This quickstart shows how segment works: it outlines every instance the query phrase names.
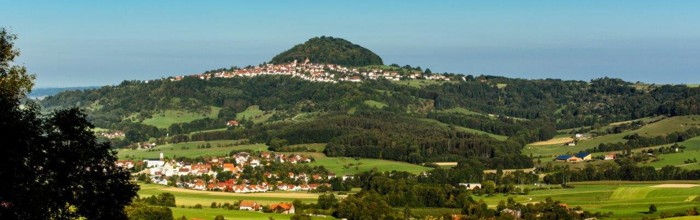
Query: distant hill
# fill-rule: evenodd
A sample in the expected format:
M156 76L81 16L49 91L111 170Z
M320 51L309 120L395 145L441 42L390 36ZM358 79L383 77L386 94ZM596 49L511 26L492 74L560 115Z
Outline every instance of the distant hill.
M62 92L67 91L72 91L77 90L81 91L87 89L89 89L100 88L96 86L89 86L87 87L73 87L53 88L37 88L33 89L31 93L30 92L29 97L33 99L38 98L43 98L43 97L55 95Z
M302 44L297 45L286 51L279 54L272 58L271 63L277 64L291 62L295 60L302 62L307 58L313 63L325 63L338 64L348 66L356 66L379 65L383 64L381 57L369 50L361 46L352 43L344 39L331 37L322 36L313 38Z

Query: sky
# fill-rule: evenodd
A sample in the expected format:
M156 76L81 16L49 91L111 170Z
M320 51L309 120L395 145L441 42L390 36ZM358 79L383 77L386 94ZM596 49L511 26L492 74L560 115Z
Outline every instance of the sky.
M597 0L577 1L379 1L356 0L352 1L104 1L62 1L0 0L0 27L7 27L20 38L15 42L22 54L16 61L37 76L36 87L59 87L113 85L125 80L145 80L178 75L192 74L224 67L254 65L270 60L273 56L313 37L323 35L343 38L367 48L381 56L386 64L392 63L430 68L434 72L448 72L477 75L493 75L531 79L552 78L586 81L604 76L658 84L695 84L700 82L700 1L648 1L644 0L618 1Z

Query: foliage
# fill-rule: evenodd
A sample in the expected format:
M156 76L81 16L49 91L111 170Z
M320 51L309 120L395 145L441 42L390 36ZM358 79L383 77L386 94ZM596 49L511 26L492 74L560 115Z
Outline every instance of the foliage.
M134 220L173 220L173 214L170 208L166 207L156 206L152 206L140 204L133 204L126 207L125 211L129 219ZM119 219L114 217L109 218L104 219Z
M85 115L78 109L59 110L47 116L41 115L38 106L28 102L25 107L20 107L20 101L31 88L33 77L25 73L24 68L12 65L13 59L20 53L13 46L14 35L10 34L4 29L0 29L0 132L0 139L4 140L0 152L0 189L0 219L59 219L74 218L101 219L126 218L124 206L129 205L139 187L129 181L130 175L128 171L115 166L116 153L111 150L109 144L98 143L93 131L93 125L88 122Z
M321 37L315 37L302 44L297 45L286 51L279 54L272 58L271 63L277 64L291 62L295 60L302 62L307 58L313 63L322 63L337 64L345 66L356 66L379 65L383 64L382 59L372 51L343 39L323 36Z

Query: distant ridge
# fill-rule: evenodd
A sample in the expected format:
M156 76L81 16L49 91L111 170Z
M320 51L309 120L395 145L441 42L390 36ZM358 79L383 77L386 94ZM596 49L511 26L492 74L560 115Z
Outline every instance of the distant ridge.
M279 54L272 58L271 63L276 64L291 62L295 60L301 62L308 58L311 63L326 63L350 66L384 65L382 59L376 54L368 49L350 42L344 39L331 37L322 36L312 38L302 44L297 45L286 51Z
M43 98L43 97L55 95L62 92L66 91L83 90L90 89L99 88L99 86L88 86L84 87L72 87L52 88L34 88L30 94L29 93L29 97L33 99L36 98Z

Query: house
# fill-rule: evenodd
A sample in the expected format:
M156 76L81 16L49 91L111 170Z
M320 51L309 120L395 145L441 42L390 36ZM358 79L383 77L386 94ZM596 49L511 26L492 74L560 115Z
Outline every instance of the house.
M566 146L572 146L570 147L576 146L576 142L574 141L570 141L572 142L568 142L567 141Z
M226 125L230 127L232 127L239 126L239 122L236 120L232 120L228 121Z
M285 214L295 214L295 210L294 205L290 203L286 203L282 202L282 203L275 204L271 204L270 206L270 210L274 211L273 212Z
M481 184L479 183L459 183L459 186L462 186L469 190L473 190L477 188L478 186L479 190L481 188Z
M204 181L200 179L197 179L195 182L193 189L198 190L206 190L206 186Z
M616 159L616 154L612 153L610 153L606 155L604 159L605 160L612 160Z
M234 172L236 169L234 165L232 164L234 163L224 163L223 165L223 169L221 170L225 171Z
M559 161L567 161L568 159L572 157L573 156L567 155L561 155L555 158L557 159L554 160Z
M592 155L590 153L584 152L582 152L575 155L575 156L579 158L584 161L590 160L592 159Z
M249 200L242 200L240 203L239 208L240 206L239 210L256 211L260 209L260 204L257 203L257 202Z

